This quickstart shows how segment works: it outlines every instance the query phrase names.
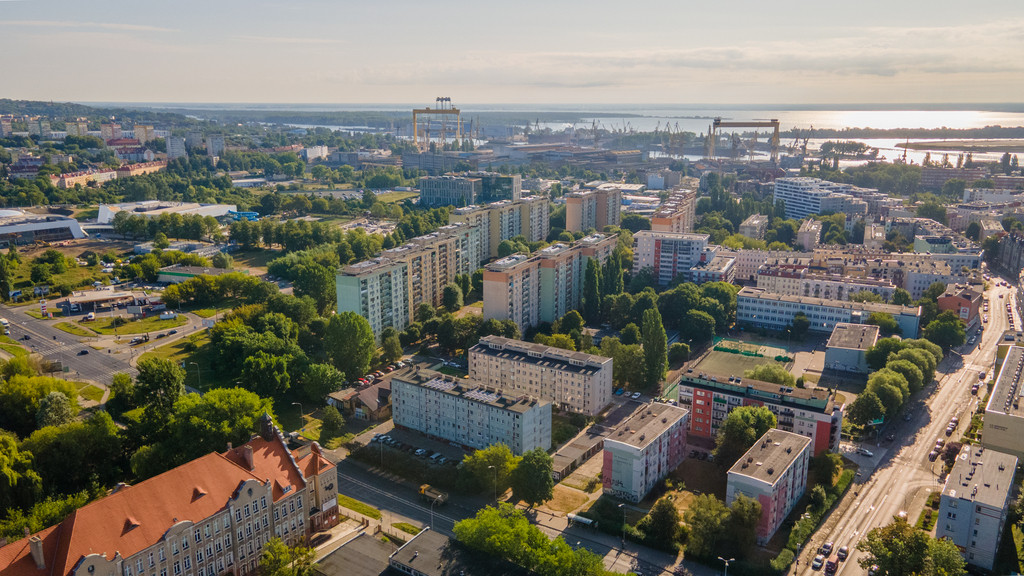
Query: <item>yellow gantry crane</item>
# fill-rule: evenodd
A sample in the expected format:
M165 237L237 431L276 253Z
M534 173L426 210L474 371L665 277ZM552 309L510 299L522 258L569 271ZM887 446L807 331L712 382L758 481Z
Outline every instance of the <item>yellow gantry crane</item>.
M430 117L439 116L441 120L440 140L442 147L446 144L448 133L448 118L455 116L455 140L461 144L462 138L462 129L461 110L452 106L451 97L437 97L435 100L436 104L435 108L412 109L414 128L414 143L420 151L428 149L430 144L429 129ZM420 137L419 122L420 115L428 117L423 133L423 138Z
M773 134L770 141L771 151L771 162L777 165L778 161L780 122L777 118L766 121L754 121L746 122L724 121L719 117L715 117L709 130L710 134L708 142L708 158L714 158L717 137L717 133L720 128L773 128Z

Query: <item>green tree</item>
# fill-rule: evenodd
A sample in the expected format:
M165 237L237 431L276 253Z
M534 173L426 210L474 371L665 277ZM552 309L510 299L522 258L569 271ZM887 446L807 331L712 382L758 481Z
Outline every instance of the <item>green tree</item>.
M848 300L856 302L866 302L881 303L885 300L879 295L867 290L861 290L850 294L849 293Z
M97 411L84 421L74 421L58 426L49 426L36 431L22 442L21 449L32 453L35 458L35 468L43 479L43 486L46 493L51 494L76 492L88 488L94 483L104 485L121 480L122 446L118 429L109 414L103 411Z
M12 271L11 270L12 266L7 258L0 255L0 300L7 302L10 298L10 293L12 289L11 275Z
M601 283L602 292L603 296L620 294L624 291L623 273L621 259L615 252L605 263L603 270L603 275Z
M715 334L716 326L716 321L711 315L704 311L694 309L686 312L684 318L679 327L680 332L680 336L686 339L690 342L700 344L711 340Z
M44 284L52 281L52 270L49 264L41 262L36 262L31 265L30 280L35 284Z
M459 478L465 481L469 490L478 492L493 491L501 493L508 489L512 472L519 464L521 458L514 455L507 445L498 443L476 451L465 456L459 466L460 473Z
M138 399L155 418L162 421L167 419L173 412L174 405L185 392L184 386L185 374L180 366L169 360L157 358L144 358L137 363L138 373L136 380L136 391Z
M332 365L324 363L313 363L307 367L301 379L303 393L310 401L323 402L327 395L341 389L345 383L344 374Z
M275 537L270 540L262 549L258 566L259 576L313 576L316 572L315 552L312 548L301 545L290 547L283 543L280 539Z
M219 252L212 257L211 262L214 267L222 269L231 269L233 266L233 259L230 254L223 252Z
M689 358L690 352L690 348L687 344L676 342L669 347L668 354L668 359L671 364L678 364L687 361Z
M163 250L167 249L170 245L167 235L162 231L155 234L152 244L154 249Z
M59 426L71 421L74 416L74 411L70 400L67 395L57 391L52 391L40 400L36 418L38 427L41 428L48 426Z
M796 382L794 376L780 364L774 363L770 364L761 364L750 370L744 372L745 377L764 382L768 382L791 387L795 386Z
M601 277L600 266L596 258L589 258L587 261L587 267L584 280L583 301L583 315L588 323L596 324L600 321L601 305L601 294L600 281Z
M738 494L729 507L730 512L725 527L725 531L729 536L727 550L731 549L730 554L745 555L756 546L757 528L761 518L762 507L759 502L742 494Z
M886 368L902 375L907 381L910 393L912 394L922 389L925 381L923 373L919 367L909 360L903 359L893 359L886 364Z
M952 540L945 538L940 539L930 538L928 545L928 565L931 571L930 574L934 576L950 576L962 574L966 573L966 563L957 547Z
M667 337L660 313L656 307L643 312L643 327L642 331L645 366L645 382L648 387L655 387L665 376L667 365Z
M878 370L885 366L888 361L890 354L896 353L903 349L904 345L903 342L895 338L881 338L870 348L865 353L865 358L869 367L873 370Z
M931 219L942 224L948 224L946 207L940 204L936 201L929 201L918 205L916 213L918 217Z
M130 375L123 373L115 373L112 378L112 383L110 389L111 394L106 404L106 409L112 413L116 417L123 413L136 407L136 392L135 385Z
M525 501L530 508L552 499L554 483L552 477L553 461L551 456L542 448L536 448L524 453L518 464L512 471L509 479L514 499Z
M902 288L896 288L894 291L891 299L891 303L895 305L906 306L911 305L912 300L909 292Z
M443 289L442 303L446 310L450 312L458 311L463 305L463 296L462 289L456 283L450 283Z
M654 504L649 513L642 518L636 525L637 530L644 534L644 542L656 548L675 552L679 546L682 529L680 525L681 517L676 507L671 499L667 497L662 497Z
M733 409L727 414L720 425L716 438L716 445L714 449L715 460L722 466L729 467L753 445L763 435L770 429L776 427L777 419L767 407L761 406L746 406Z
M418 305L415 315L415 319L417 322L424 323L435 317L436 311L431 304L424 302Z
M628 323L620 332L619 337L622 344L626 345L639 344L641 341L641 332L639 327L633 323Z
M923 349L909 347L899 351L890 357L889 363L905 360L911 362L921 371L922 377L922 384L931 383L934 378L937 364L933 356ZM908 377L908 385L912 385Z
M392 333L383 337L382 342L383 355L382 356L383 360L388 363L393 363L401 358L404 352L397 332L392 329Z
M69 382L54 378L16 374L10 375L5 374L8 378L0 383L0 422L3 428L23 437L27 436L37 428L37 418L42 400L52 392L58 392L67 397L71 404L73 413L77 414L78 410L77 400L78 396L76 388ZM12 365L12 360L5 367Z
M297 296L310 296L316 304L317 310L324 315L336 305L336 297L335 274L333 270L325 266L315 263L311 263L303 266L299 266L294 281L295 292Z
M924 338L936 344L947 351L953 347L962 345L966 340L966 333L963 321L954 313L950 311L944 311L924 328L922 335Z
M971 221L968 225L965 232L965 235L967 238L977 242L981 240L980 236L982 229L980 223L976 221Z
M847 412L851 422L858 425L865 425L872 421L884 418L885 414L885 408L882 402L876 394L870 390L865 390L851 403Z
M866 323L878 326L880 333L886 336L893 335L900 335L901 329L893 315L885 312L872 312L869 317Z
M810 327L810 322L806 315L802 312L799 312L795 314L790 326L793 337L801 340L806 334Z
M368 321L363 317L354 312L342 312L331 317L328 323L324 341L326 349L334 364L345 376L346 380L351 382L366 374L375 351L374 336Z
M290 388L291 378L288 372L288 358L267 353L259 350L257 353L248 357L243 361L240 385L262 396L276 397L282 395Z
M712 494L702 494L696 496L684 513L684 521L690 529L686 548L687 554L693 557L705 559L713 558L717 553L720 540L726 536L724 528L729 516L729 508Z
M344 431L345 420L335 406L329 405L321 409L321 438L324 440L342 435Z
M870 530L865 538L856 545L857 549L865 554L858 560L861 567L866 569L873 565L878 565L880 574L892 576L909 576L923 573L929 552L929 537L927 533L916 529L901 518L896 518L893 522L885 526ZM948 573L959 574L963 571Z
M17 508L24 509L30 507L42 491L42 479L35 469L33 456L31 452L19 449L17 437L12 433L0 429L0 508L9 512Z

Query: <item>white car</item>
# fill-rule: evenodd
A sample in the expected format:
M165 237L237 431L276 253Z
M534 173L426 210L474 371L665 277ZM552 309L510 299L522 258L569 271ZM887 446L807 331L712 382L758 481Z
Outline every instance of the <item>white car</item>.
M632 400L633 399L638 399L641 397L641 393L640 392L636 392L631 395Z
M813 570L819 570L822 568L825 559L823 555L819 554L814 557L811 565Z

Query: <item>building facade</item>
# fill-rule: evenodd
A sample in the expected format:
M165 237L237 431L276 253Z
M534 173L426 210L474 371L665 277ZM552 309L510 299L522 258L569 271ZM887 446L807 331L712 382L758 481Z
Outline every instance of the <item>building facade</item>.
M759 240L764 240L768 224L768 216L760 214L752 214L741 223L738 230L739 234L751 238Z
M468 351L470 378L483 385L512 394L529 396L549 401L563 410L596 416L611 402L613 393L612 358L565 350L544 345L495 336L485 336Z
M836 404L834 396L826 390L790 388L740 377L699 373L695 375L689 374L682 377L679 384L679 403L691 411L691 417L688 435L691 440L703 440L708 447L712 446L720 424L731 410L743 406L766 406L776 415L779 429L810 438L813 455L838 450L843 416L843 407Z
M603 456L602 479L604 493L632 502L639 502L644 499L654 486L680 465L685 457L687 428L690 413L684 409L661 403L654 403L643 408L620 426L614 433L605 439Z
M937 304L940 311L950 311L956 314L964 323L968 331L972 330L981 324L981 312L984 296L982 291L974 289L966 284L950 284L942 295L937 298Z
M526 395L506 395L503 391L482 387L472 379L466 381L431 371L412 368L396 373L392 378L392 410L395 427L413 430L439 439L475 449L482 449L495 444L505 444L516 456L537 448L547 451L551 446L551 402Z
M871 372L864 354L877 342L880 330L878 326L867 324L860 324L838 323L834 329L826 346L825 361L824 367L828 369L865 374Z
M601 187L596 189L569 193L565 195L566 205L566 230L573 232L585 231L591 229L600 232L607 226L618 226L621 221L622 190L618 188L608 187Z
M726 506L730 504L741 494L758 502L761 506L761 516L756 529L758 545L763 545L768 542L791 512L806 490L808 468L812 452L810 438L772 428L762 436L728 471Z
M643 231L639 231L634 236L633 274L645 269L651 269L655 281L660 285L667 285L678 275L688 273L690 269L713 258L714 254L709 252L709 235L701 234Z
M419 204L424 207L467 206L475 204L482 189L481 179L445 175L445 176L422 177L419 182L420 193Z
M1017 457L975 445L964 444L947 478L941 494L936 529L936 538L949 538L957 547L968 564L986 570L992 570L1003 533L1014 491L1013 485L1018 461Z
M688 189L682 189L673 192L669 198L657 208L651 217L651 230L657 232L688 233L693 231L695 224L696 192Z
M1020 406L1020 399L1023 392L1021 375L1024 370L1024 347L1013 344L1007 349L986 406L984 426L982 430L982 444L987 448L1014 455L1019 458L1024 458L1024 411Z
M793 178L779 178L775 180L774 193L774 203L784 202L786 218L800 220L812 215L820 214L824 212L845 213L850 217L865 217L868 211L866 202L840 191L843 185L807 177L797 177Z
M396 262L386 258L377 258L347 266L336 275L337 312L354 312L367 319L375 336L379 337L382 330L387 327L391 327L400 332L408 325L410 316L408 285L408 264L401 262Z
M918 334L921 311L920 307L909 307L869 302L859 302L777 294L759 288L743 287L737 295L737 323L752 327L778 331L787 330L796 314L803 313L810 322L809 331L831 333L839 323L866 324L872 312L882 312L891 314L899 324L903 337L914 338Z

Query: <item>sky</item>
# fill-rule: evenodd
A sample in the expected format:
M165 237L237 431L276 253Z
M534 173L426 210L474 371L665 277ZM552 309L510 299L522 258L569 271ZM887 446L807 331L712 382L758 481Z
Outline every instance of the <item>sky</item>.
M1021 102L1024 94L1024 1L1018 0L884 0L811 1L783 0L642 0L630 2L599 0L522 0L499 2L483 0L163 0L0 0L0 98L89 102L432 103L437 96L449 96L455 103L796 104Z

